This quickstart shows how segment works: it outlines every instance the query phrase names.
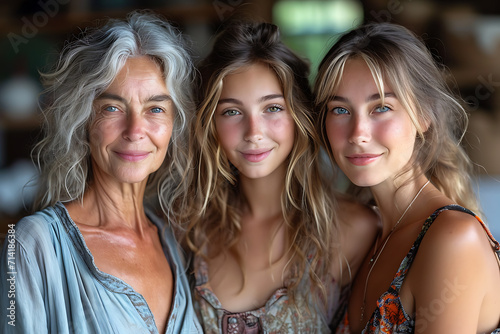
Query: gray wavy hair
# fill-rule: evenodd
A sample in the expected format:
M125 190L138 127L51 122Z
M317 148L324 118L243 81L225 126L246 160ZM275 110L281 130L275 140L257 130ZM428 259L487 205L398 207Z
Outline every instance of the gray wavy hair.
M123 20L109 19L103 26L86 30L74 41L65 46L53 71L40 74L45 88L44 95L48 102L44 108L43 139L33 148L32 157L40 169L39 192L34 204L34 209L38 210L53 205L58 201L62 202L81 199L92 177L92 169L90 161L89 128L94 116L93 103L96 97L110 85L129 57L148 56L160 65L175 108L173 132L165 160L161 167L149 178L146 196L158 193L162 208L168 207L169 194L182 186L182 175L187 165L187 151L189 126L195 110L192 90L194 67L185 40L179 30L161 17L149 11L133 11Z

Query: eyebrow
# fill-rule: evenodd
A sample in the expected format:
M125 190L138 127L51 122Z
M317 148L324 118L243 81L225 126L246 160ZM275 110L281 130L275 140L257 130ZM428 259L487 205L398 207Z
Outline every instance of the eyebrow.
M369 96L366 100L366 102L370 102L373 101L378 100L381 98L379 93L375 93L375 94ZM349 99L341 96L335 96L329 101L336 101L345 102L349 102ZM396 98L396 96L394 93L390 92L386 92L385 94L384 92L384 98L388 98L388 97L392 98Z
M118 101L124 104L127 104L127 100L122 97L118 95L104 92L96 98L96 100L101 99L109 99ZM164 94L160 94L162 95L153 95L149 97L144 101L146 102L155 102L172 101L172 99L170 95Z
M279 98L283 99L285 97L281 94L268 94L270 95L266 95L258 99L258 102L264 102L270 100ZM231 103L239 105L243 105L243 102L237 99L233 98L225 98L219 100L218 104Z

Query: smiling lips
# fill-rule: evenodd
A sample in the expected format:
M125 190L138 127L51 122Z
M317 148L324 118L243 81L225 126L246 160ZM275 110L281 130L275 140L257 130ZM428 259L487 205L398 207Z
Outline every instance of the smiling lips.
M270 154L272 150L247 150L249 151L241 152L242 155L247 161L252 162L259 162L264 160Z
M353 165L360 166L364 166L369 164L373 162L378 159L381 155L382 154L355 154L347 156L346 157L350 163L351 162Z
M124 151L122 152L116 152L116 154L124 160L131 162L135 162L140 161L147 158L149 156L150 152L144 151Z

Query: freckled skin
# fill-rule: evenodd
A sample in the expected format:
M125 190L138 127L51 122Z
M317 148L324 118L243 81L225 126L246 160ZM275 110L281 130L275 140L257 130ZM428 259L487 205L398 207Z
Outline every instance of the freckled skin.
M344 71L342 82L336 94L340 99L329 102L325 125L331 148L336 162L350 180L359 186L372 186L391 179L408 164L412 156L416 135L416 129L407 112L393 95L392 88L386 83L384 93L388 94L384 101L387 107L387 111L381 112L381 99L369 99L369 97L379 94L376 84L366 63L360 59L352 59L347 62ZM371 154L380 156L373 162L363 166L356 166L347 158L354 154ZM343 114L336 114L334 110L339 111Z
M428 179L411 160L416 138L416 128L389 85L384 82L383 102L367 64L361 59L355 58L347 61L338 91L328 104L325 126L335 161L350 180L357 185L370 188L380 215L382 227L378 241L365 259L353 282L348 309L350 333L361 333L377 306L377 301L389 287L401 263L419 234L426 219L437 209L455 203L430 182L424 189ZM500 304L500 276L498 261L483 228L473 216L455 211L443 211L426 233L398 295L403 309L416 323L416 333L489 333L498 327ZM457 282L462 289L451 298L443 293L449 291L451 282ZM377 254L375 265L369 261L373 254ZM409 167L409 173L400 174ZM392 320L398 316L391 313Z
M244 177L257 178L270 174L283 164L291 151L294 141L295 124L287 108L280 83L275 73L268 67L262 64L253 64L225 77L223 81L223 89L215 115L215 123L220 144L228 158ZM258 163L250 162L242 157L242 153L250 150L270 151L269 157ZM226 113L228 110L235 111L237 115L230 116Z
M148 57L129 58L123 68L112 83L94 102L96 117L89 129L93 179L81 202L76 201L65 204L72 218L79 228L99 270L117 277L125 282L144 297L153 314L159 332L165 332L172 301L174 280L171 269L164 253L156 226L146 216L143 205L144 193L148 177L160 167L165 158L172 131L174 112L173 105L160 68Z
M284 225L280 199L284 183L288 157L294 145L294 137L295 125L284 99L282 88L276 75L269 67L259 63L241 69L225 77L223 81L223 89L214 117L219 143L229 160L239 171L238 186L246 201L241 208L241 237L236 247L240 261L231 252L224 252L208 260L210 283L211 288L225 309L235 312L248 311L262 306L276 290L285 286L282 277L289 258L286 252L286 229Z
M162 77L161 72L153 61L143 62L138 58L131 58L126 64L111 85L94 103L94 107L97 113L95 121L91 126L90 137L91 154L94 164L98 165L97 170L104 172L110 177L116 177L118 182L141 182L150 174L158 169L163 162L167 151L173 124L173 108L172 101L167 99L162 101L147 101L148 97L163 95L169 96L169 92ZM116 154L123 151L143 151L148 153L148 158L131 164ZM163 112L152 112L152 107L161 108ZM122 99L114 99L115 96Z

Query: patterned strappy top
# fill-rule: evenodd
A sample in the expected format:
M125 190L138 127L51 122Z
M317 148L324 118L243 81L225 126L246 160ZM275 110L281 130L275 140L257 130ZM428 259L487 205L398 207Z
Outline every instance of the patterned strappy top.
M448 205L437 210L427 218L419 235L407 255L403 260L388 290L378 300L376 309L362 332L363 334L376 333L414 333L415 327L415 320L410 317L405 311L400 300L399 292L408 271L415 257L421 242L427 231L431 225L440 213L446 210L452 210L459 211L470 214L478 220L485 230L489 238L493 248L500 261L500 245L493 237L488 229L480 218L471 211L458 205ZM347 305L345 305L345 314L342 323L337 327L336 334L350 334L347 311ZM500 334L500 327L491 332L493 334Z
M310 289L311 285L307 273L302 279L299 285L294 305L290 302L288 289L284 287L277 290L262 307L244 312L234 313L224 309L217 297L213 292L210 285L208 274L208 264L200 257L195 257L194 268L196 283L193 293L195 310L206 334L231 334L235 333L242 334L255 334L266 333L270 334L293 333L312 333L319 334L331 332L329 326L340 305L345 304L340 300L347 296L346 289L341 289L336 282L332 279L325 283L328 287L328 309L326 313L318 310Z

